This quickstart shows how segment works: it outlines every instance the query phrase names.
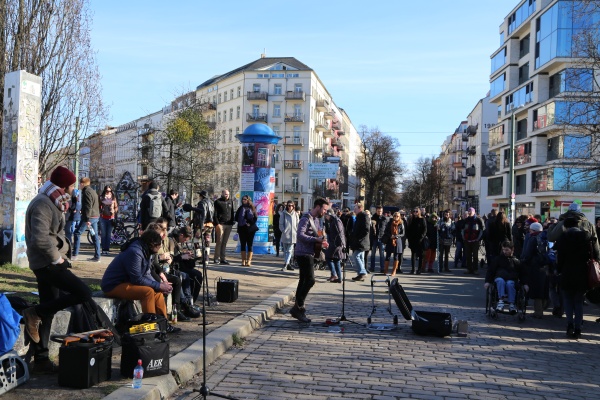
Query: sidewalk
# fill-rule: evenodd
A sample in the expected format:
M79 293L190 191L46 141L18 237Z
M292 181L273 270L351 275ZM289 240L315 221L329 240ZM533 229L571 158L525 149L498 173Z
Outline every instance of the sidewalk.
M565 337L565 318L555 318L547 311L543 320L528 318L520 324L515 316L501 314L497 320L489 319L484 312L483 270L480 276L465 275L462 269L453 269L449 275L403 275L398 276L416 310L447 311L455 318L467 320L469 324L469 337L426 337L415 335L392 301L392 313L398 315L400 322L397 329L390 331L369 330L364 326L371 311L371 281L353 282L348 279L354 274L347 270L345 315L350 321L343 324L341 334L323 323L328 319L341 315L342 286L325 282L328 274L320 270L316 284L307 299L308 316L313 320L312 324L300 324L289 316L289 305L265 326L249 335L243 348L233 348L207 368L207 386L212 392L240 399L380 399L419 398L423 399L468 398L586 399L597 398L599 389L596 361L600 355L600 325L593 322L600 311L594 306L586 306L582 340L576 341ZM374 323L392 323L392 316L387 312L388 294L376 285ZM202 380L199 376L169 398L180 400L193 400L198 394L191 389L200 387Z
M207 340L215 348L209 352L212 358L216 358L232 345L232 334L236 333L241 338L246 336L260 325L293 296L297 282L297 272L281 271L283 260L272 255L254 256L252 267L241 267L239 255L232 252L237 242L231 242L228 247L230 265L208 264L209 292L216 295L216 283L219 278L239 280L239 299L232 303L220 303L207 308ZM132 391L130 379L122 379L119 371L121 350L119 346L113 350L111 380L81 391L58 386L57 375L34 376L26 383L3 395L1 399L29 400L43 396L48 400L55 400L61 398L71 398L82 395L86 399L100 399L114 392L113 398L126 398L133 393L138 397L149 388L147 382L165 380L166 377L144 379L144 390ZM180 365L178 380L186 381L201 369L198 352L198 341L201 349L202 327L202 317L188 322L184 322L177 324L183 331L170 337L171 370L177 363L177 354L184 353L195 355L185 366ZM101 258L101 263L93 263L84 261L94 253L91 247L83 246L79 260L74 262L73 272L87 282L98 282L107 266L116 254ZM178 388L173 377L167 380L170 390L164 394L164 397Z

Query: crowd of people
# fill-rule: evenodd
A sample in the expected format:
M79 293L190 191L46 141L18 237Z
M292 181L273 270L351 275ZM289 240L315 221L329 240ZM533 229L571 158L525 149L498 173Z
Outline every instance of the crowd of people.
M554 316L560 317L566 314L568 336L576 338L581 335L584 295L588 289L587 260L600 257L598 241L599 217L593 225L581 211L579 203L571 204L568 211L556 218L547 218L543 223L540 215L519 216L512 227L504 213L493 210L482 218L470 207L463 215L453 216L449 209L438 214L416 207L409 211L384 212L384 207L376 205L373 215L358 201L351 210L330 205L327 199L317 198L309 212L301 213L293 201L283 203L274 209L273 242L278 256L283 253L282 270L300 270L295 303L290 312L298 321L311 322L306 313L306 298L315 282L314 266L317 261L326 263L330 270L329 283L340 283L344 280L342 262L356 270L353 281L364 281L369 271L392 275L403 274L403 255L406 248L410 249L410 274L450 272L451 249L454 245L454 268L464 267L466 274L477 275L485 263L489 266L485 278L485 288L495 285L499 297L498 310L515 311L515 285L523 287L533 303L533 317L541 319L547 303L552 302ZM175 210L179 205L177 191L172 189L164 199L157 181L149 180L142 196L139 213L141 235L128 241L108 266L102 279L101 288L107 297L129 300L140 300L143 313L168 318L164 295L171 294L173 307L171 318L186 320L200 317L200 308L194 304L199 299L204 277L196 262L209 260L211 241L216 240L211 262L228 265L226 246L233 228L236 223L241 251L241 266L252 266L254 236L258 230L256 209L248 195L242 197L240 206L236 209L228 191L224 189L219 198L212 202L206 191L199 191L200 200L195 207L187 205L194 213L190 226L175 227ZM81 178L81 191L74 191L75 175L65 167L57 167L29 205L26 214L25 233L29 262L37 280L41 303L23 311L26 330L33 343L35 366L42 370L49 368L48 347L50 322L57 311L76 304L87 304L90 310L95 310L89 287L70 271L70 262L78 257L81 235L87 230L102 231L102 237L96 237L92 261L98 261L110 251L109 239L112 223L118 211L118 204L110 186L106 186L99 197L91 187L89 178ZM169 324L167 333L175 333L181 329ZM480 246L485 246L485 259L479 260Z

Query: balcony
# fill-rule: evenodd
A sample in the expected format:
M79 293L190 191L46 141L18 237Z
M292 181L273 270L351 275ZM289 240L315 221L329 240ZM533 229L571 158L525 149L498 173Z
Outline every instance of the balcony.
M330 131L330 129L327 122L323 121L318 121L315 127L315 130L323 132L324 131Z
M341 130L337 130L336 132L338 136L342 136L345 135L345 131Z
M312 150L316 153L320 153L323 152L323 148L315 148Z
M287 169L297 169L302 170L303 168L303 161L297 160L285 160L284 163L284 168Z
M329 120L333 119L335 117L335 113L331 111L328 111L324 113L324 118L328 119Z
M210 121L208 122L206 122L207 127L211 130L215 130L216 128L216 122Z
M293 113L291 114L285 114L284 121L285 122L290 122L303 123L304 121L304 115L303 113L295 114L297 113Z
M340 130L341 128L341 123L338 121L334 120L332 123L332 129L336 130Z
M287 91L285 95L285 100L289 100L294 101L294 100L301 101L305 101L305 92L301 91Z
M209 111L213 111L217 109L217 106L215 102L203 101L200 105L202 111L204 112Z
M477 132L478 128L478 124L476 125L469 125L467 128L467 135L470 136L475 136Z
M285 185L284 189L285 193L303 193L303 185Z
M304 143L303 138L299 137L285 137L284 140L284 145L289 146L304 146Z
M458 177L460 178L453 179L452 182L454 184L456 184L461 185L465 183L462 177Z
M340 151L345 151L345 146L343 144L339 143L337 145L337 150Z
M465 133L463 134L462 135L462 141L464 142L469 140L469 136Z
M323 131L323 137L326 138L335 138L334 131L330 129L327 129Z
M247 100L251 101L252 100L267 101L268 99L268 93L266 92L249 92L251 91L247 92Z
M453 167L458 168L463 168L465 167L465 163L459 161L457 162L453 162L452 165Z
M150 162L148 158L143 158L139 160L139 164L142 165L149 164L149 162Z
M467 150L467 154L472 155L476 155L476 146L469 146Z
M466 169L466 176L469 176L474 177L476 174L475 167L473 166Z
M267 114L265 113L261 113L255 114L247 113L247 116L246 121L249 122L262 122L266 123L267 121Z
M329 102L325 100L317 100L316 103L316 107L317 111L325 112L326 111L329 109Z

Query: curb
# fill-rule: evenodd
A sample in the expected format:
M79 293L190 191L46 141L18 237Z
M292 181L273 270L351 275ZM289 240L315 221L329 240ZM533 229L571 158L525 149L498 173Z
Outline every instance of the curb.
M170 358L170 368L171 374L157 377L145 378L141 389L132 389L129 385L120 388L103 398L103 400L161 400L171 395L179 389L179 385L190 380L197 374L202 372L203 362L202 339L199 339L184 350ZM245 337L261 326L279 309L292 299L298 282L295 282L280 290L258 305L251 308L206 336L206 365L210 364L227 351L233 344L233 334L241 338Z

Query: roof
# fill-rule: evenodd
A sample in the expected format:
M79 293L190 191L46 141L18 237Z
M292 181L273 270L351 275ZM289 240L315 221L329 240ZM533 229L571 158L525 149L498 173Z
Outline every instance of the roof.
M273 65L278 63L282 63L293 68L295 70L312 70L311 68L293 57L263 57L240 67L230 71L224 74L215 76L204 82L197 87L198 90L206 86L212 85L220 81L245 71L260 70L264 70Z

